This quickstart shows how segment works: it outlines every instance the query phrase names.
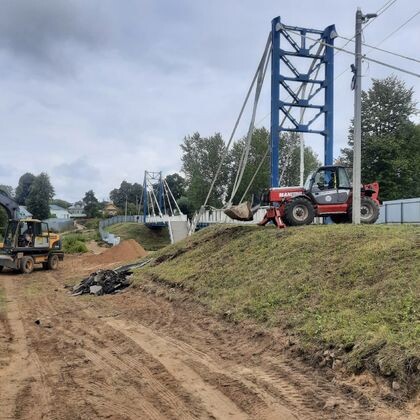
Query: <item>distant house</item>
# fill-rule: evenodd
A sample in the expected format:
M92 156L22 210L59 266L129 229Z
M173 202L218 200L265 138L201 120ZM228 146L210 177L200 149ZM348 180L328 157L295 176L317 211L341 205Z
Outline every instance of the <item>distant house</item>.
M68 212L70 213L70 217L73 218L79 218L86 217L86 213L85 213L83 204L82 204L79 202L78 202L68 208Z
M70 219L70 215L69 211L57 205L53 205L55 204L49 206L50 210L50 214L58 219Z
M114 216L118 214L118 208L111 202L107 203L106 203L103 210L103 213L105 217L110 217Z
M32 213L31 213L27 210L26 206L19 206L18 214L18 218L21 219L28 219L33 217Z

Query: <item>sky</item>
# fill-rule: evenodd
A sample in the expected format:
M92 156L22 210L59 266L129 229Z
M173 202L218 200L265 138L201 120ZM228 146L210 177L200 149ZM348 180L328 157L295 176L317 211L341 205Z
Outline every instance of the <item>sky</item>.
M82 198L87 190L93 189L99 199L106 199L110 191L123 181L142 182L145 170L162 171L164 175L181 171L181 144L185 136L198 131L203 137L219 132L228 138L264 48L273 18L280 15L283 22L290 25L320 29L335 23L339 36L352 37L354 32L354 16L358 6L365 13L374 13L390 0L331 0L281 2L272 0L124 0L0 0L0 129L1 139L0 184L16 186L21 175L26 172L37 174L44 171L50 175L57 197L73 202ZM364 30L364 43L375 46L420 9L412 0L398 0ZM351 73L347 72L335 80L335 110L334 153L336 157L346 144L349 124L353 111L353 93L350 89ZM383 44L381 48L417 58L420 35L420 14ZM363 89L369 88L372 79L395 74L415 89L415 98L418 102L420 90L419 79L373 63L363 65ZM419 73L420 64L380 52L370 51L370 57ZM255 121L269 128L269 77L267 78ZM355 60L350 54L338 53L335 57L335 75L342 73ZM322 138L313 135L305 140L322 157ZM239 128L238 138L246 134L249 111ZM345 43L344 39L336 39L337 47ZM353 51L355 45L351 43L345 47Z

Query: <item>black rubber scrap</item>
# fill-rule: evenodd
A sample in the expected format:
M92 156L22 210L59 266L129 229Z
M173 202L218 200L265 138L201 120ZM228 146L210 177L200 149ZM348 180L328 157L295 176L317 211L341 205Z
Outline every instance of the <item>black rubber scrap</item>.
M72 295L76 296L78 295L91 293L96 295L111 294L116 292L129 286L132 281L130 277L132 273L130 270L120 271L119 272L112 270L99 270L99 271L92 273L78 284L74 286Z

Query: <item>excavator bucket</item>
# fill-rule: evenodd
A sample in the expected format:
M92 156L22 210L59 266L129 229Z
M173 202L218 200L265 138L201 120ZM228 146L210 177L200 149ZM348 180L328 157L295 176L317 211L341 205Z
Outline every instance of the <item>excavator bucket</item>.
M249 221L253 220L253 215L255 212L253 208L251 207L251 203L247 202L245 202L238 205L232 206L224 210L224 213L229 217L234 220L243 221Z

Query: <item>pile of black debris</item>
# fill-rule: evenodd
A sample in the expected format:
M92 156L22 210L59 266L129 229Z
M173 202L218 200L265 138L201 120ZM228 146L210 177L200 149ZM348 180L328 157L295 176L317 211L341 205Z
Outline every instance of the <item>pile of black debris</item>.
M116 293L129 286L132 282L131 276L133 273L132 269L142 267L150 262L151 258L149 260L120 267L114 270L99 270L91 274L86 278L82 280L79 284L75 285L72 290L72 295L76 296L84 294L93 294L99 296L105 294L109 294Z
M119 272L112 270L100 270L93 273L73 287L73 295L75 296L85 294L92 294L96 295L111 294L121 290L129 286L132 281L130 277L132 273L130 270Z

